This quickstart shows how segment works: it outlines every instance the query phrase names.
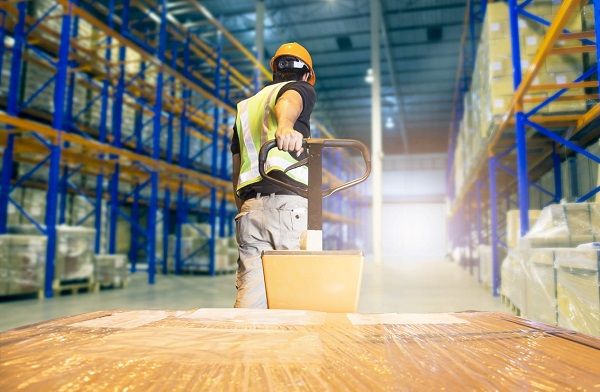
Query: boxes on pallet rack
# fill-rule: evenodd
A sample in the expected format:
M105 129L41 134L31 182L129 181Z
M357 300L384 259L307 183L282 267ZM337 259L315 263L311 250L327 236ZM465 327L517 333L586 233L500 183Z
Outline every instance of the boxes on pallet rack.
M597 249L591 254L589 249L572 249L576 247L585 247L597 240L600 235L600 203L567 203L559 205L551 205L543 209L541 214L526 236L520 240L519 247L511 248L507 257L503 260L501 270L502 292L523 315L534 320L555 324L587 333L597 333L598 317L595 324L572 315L589 307L598 310L598 268ZM589 289L589 282L595 282L596 286ZM592 311L593 318L599 314ZM561 325L561 311L563 320Z
M16 225L20 223L21 219L21 214L18 210L13 204L9 202L8 206L7 215L7 225ZM19 187L15 189L10 193L11 199L17 203L22 206L23 204L23 188Z
M558 307L558 325L570 329L596 336L600 336L600 282L599 278L600 260L600 250L591 247L587 249L583 246L576 249L556 249L556 279Z
M493 276L494 278L493 269L492 248L490 245L480 244L477 249L477 253L479 258L479 274L480 280L483 286L488 289L492 289L493 285ZM502 260L506 257L506 252L504 248L498 248L498 259ZM502 264L499 267L498 276L500 273L500 269L502 268Z
M37 235L10 235L0 235L0 296L7 295L14 295L39 292L43 289L45 274L46 246L47 242L46 237Z
M55 75L56 71L52 66L45 62L42 57L29 48L25 49L25 57L27 60L24 66L23 78L24 82L23 93L23 100L28 103L27 107L46 113L48 115L54 113L54 83L51 83L41 90L40 89Z
M9 88L11 67L12 57L12 50L3 50L3 56L0 60L2 60L3 65L1 70L0 89L0 98L6 100L8 96L8 92ZM4 44L5 48L12 48L14 44L14 39L11 37L6 35L4 38Z
M54 277L53 286L55 290L59 290L62 284L69 281L84 281L88 284L92 284L94 280L93 273L93 260L94 250L95 230L81 227L73 227L64 225L56 226L56 247L54 265ZM11 234L16 234L34 236L39 234L39 230L33 225L19 225L8 227ZM47 237L43 237L45 241Z
M121 287L126 287L127 283L128 265L128 260L127 255L119 254L112 255L94 255L94 261L95 281L102 287L110 287L114 288Z
M35 219L38 223L44 224L45 220L46 212L46 200L47 194L44 190L33 188L23 188L23 199L22 206L27 212L31 218ZM29 224L30 222L25 216L21 215L20 222L22 224Z
M575 247L581 244L593 242L600 238L600 203L564 203L566 204L551 205L543 209L535 225L532 226L529 232L522 240L521 247L544 248Z
M506 213L507 231L507 244L508 248L515 248L519 246L520 232L520 210L511 210ZM539 217L542 211L540 210L529 210L529 227L533 226Z
M508 299L514 307L520 311L525 308L526 302L525 292L526 288L526 275L524 255L518 248L513 249L509 249L507 255L503 260L500 267L501 281L500 291L504 297Z
M479 99L476 104L481 105L481 134L486 138L492 126L506 111L514 93L512 55L508 7L505 2L489 3L482 29L481 39L478 49L473 79L472 88L478 91ZM583 57L580 53L570 55L550 56L532 84L562 84L571 82L583 72ZM519 15L519 38L521 49L521 68L524 72L531 63L544 36L546 29L537 22ZM585 100L565 101L558 100L539 110L537 114L570 113L582 113L586 108ZM551 21L555 12L550 1L535 1L535 7L529 5L526 10ZM581 15L576 13L567 24L566 28L576 32L581 31ZM532 92L525 98L547 98L548 92ZM528 111L539 105L539 102L526 102L523 110ZM580 95L583 91L568 91L563 95ZM572 45L582 45L575 40Z
M588 31L593 30L595 29L595 25L594 8L593 4L589 4L585 6L584 6L582 10L582 22L583 30Z
M55 259L55 281L62 281L86 279L92 281L94 276L94 265L93 260L94 254L95 230L90 228L67 226L57 226L56 258Z
M78 226L95 229L95 206L91 204L86 197L79 195L74 195L72 199L71 208L71 226ZM107 202L102 198L100 207L101 211L101 216L100 231L101 235L100 240L100 252L105 254L108 250L108 211ZM124 239L122 237L128 238L129 233L118 229L117 243ZM94 201L93 197L89 197L90 201ZM119 249L117 252L122 253Z

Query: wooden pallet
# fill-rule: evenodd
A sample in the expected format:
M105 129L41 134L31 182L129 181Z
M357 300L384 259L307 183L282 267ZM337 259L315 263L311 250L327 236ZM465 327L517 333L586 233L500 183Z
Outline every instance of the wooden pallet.
M506 305L514 315L519 316L521 316L521 310L506 296L502 294L501 293L501 297L502 303Z
M87 279L67 280L55 280L53 283L52 288L55 296L58 296L65 292L69 294L75 295L81 292L99 292L99 284L95 282L93 278L85 278Z
M17 293L5 294L0 295L0 302L7 301L19 300L24 299L31 299L35 298L42 299L46 296L44 296L44 291L45 290L41 289L36 291Z
M121 289L126 288L128 284L128 280L126 279L119 284L112 283L108 283L98 282L99 287L101 290L110 289Z

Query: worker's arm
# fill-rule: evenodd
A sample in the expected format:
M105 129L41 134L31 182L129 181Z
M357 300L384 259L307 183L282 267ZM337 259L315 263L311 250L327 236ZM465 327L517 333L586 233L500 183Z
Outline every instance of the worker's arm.
M303 152L302 143L303 135L294 129L294 125L302 112L303 108L303 101L301 95L296 91L292 90L288 90L281 95L275 104L274 111L278 126L275 135L277 145L280 150L296 152L297 157Z
M243 200L237 196L236 189L240 172L240 154L232 154L232 180L234 197L235 199L238 212L240 211L243 203Z

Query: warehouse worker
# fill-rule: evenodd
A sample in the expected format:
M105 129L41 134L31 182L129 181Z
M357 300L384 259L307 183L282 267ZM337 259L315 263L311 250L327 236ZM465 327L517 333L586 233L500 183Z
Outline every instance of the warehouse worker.
M267 308L261 257L261 252L265 250L299 250L300 235L307 230L307 199L265 182L258 172L258 151L267 140L276 139L278 149L270 150L265 170L273 177L294 185L307 185L307 173L305 166L291 170L284 175L283 170L305 156L302 146L302 139L310 137L310 118L316 99L316 94L313 86L316 79L310 54L305 48L297 43L286 43L278 49L270 63L274 80L253 96L238 103L236 120L231 147L233 158L232 178L238 213L235 219L239 252L238 266L236 278L237 296L234 307L239 308Z

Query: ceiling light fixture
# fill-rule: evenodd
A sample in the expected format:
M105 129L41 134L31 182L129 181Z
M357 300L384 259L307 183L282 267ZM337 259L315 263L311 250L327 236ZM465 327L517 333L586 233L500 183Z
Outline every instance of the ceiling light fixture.
M373 72L372 68L369 68L365 77L365 82L371 84L372 84L374 79L373 76Z
M394 123L391 117L387 117L385 125L387 129L392 129L394 127Z

